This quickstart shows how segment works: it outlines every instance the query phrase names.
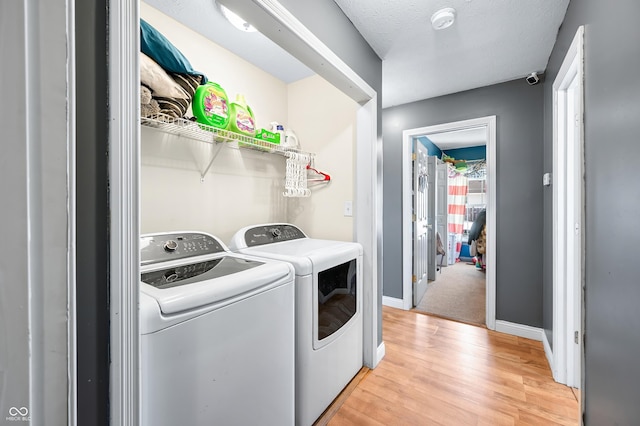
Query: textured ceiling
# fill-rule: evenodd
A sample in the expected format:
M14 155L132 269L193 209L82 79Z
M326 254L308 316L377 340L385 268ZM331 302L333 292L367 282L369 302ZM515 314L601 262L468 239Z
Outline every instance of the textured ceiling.
M383 61L382 106L388 107L490 85L525 77L533 71L544 72L569 0L334 0ZM260 33L244 33L235 29L221 17L214 0L144 0L149 4L287 83L312 75L312 71ZM457 12L455 24L446 29L435 32L430 23L431 14L443 7L453 7Z
M383 108L526 77L529 73L544 71L570 0L334 0L383 61ZM438 31L432 28L430 19L433 13L445 6L456 9L456 21L451 27Z

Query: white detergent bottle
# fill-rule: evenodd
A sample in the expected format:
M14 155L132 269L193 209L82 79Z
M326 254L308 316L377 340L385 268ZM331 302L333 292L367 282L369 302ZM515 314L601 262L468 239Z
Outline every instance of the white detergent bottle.
M299 142L297 136L293 130L289 129L287 129L285 133L285 146L289 148L298 149L300 148Z
M285 137L284 126L276 122L272 122L271 125L271 131L279 135L279 144L284 147L285 141Z

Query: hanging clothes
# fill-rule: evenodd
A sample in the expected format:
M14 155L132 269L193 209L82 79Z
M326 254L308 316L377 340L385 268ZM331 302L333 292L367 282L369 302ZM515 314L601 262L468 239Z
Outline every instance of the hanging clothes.
M452 172L449 177L448 196L448 230L449 234L455 235L455 250L456 254L455 259L458 260L461 250L462 237L464 230L464 224L466 213L466 209L468 189L468 178L456 172Z

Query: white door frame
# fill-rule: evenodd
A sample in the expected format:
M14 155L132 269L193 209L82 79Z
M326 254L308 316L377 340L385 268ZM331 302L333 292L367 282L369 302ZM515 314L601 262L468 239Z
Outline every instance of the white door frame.
M583 104L584 82L584 27L579 27L553 84L553 328L552 368L554 379L559 382L577 388L581 388L582 342L583 329L582 321L584 238L583 224L584 212L584 108ZM575 332L579 338L575 343Z
M138 324L139 246L139 121L138 106L130 101L139 98L138 52L139 48L139 0L111 0L110 7L109 55L110 59L110 149L111 211L118 213L111 216L111 343L111 416L113 424L132 425L139 423L139 329ZM380 171L382 144L377 135L377 93L354 71L276 0L222 0L225 4L256 24L266 36L297 57L361 105L357 113L356 158L356 184L354 214L356 240L364 247L364 282L369 284L363 290L364 310L363 360L366 366L374 369L385 354L384 343L378 344L379 311L381 292L378 281L381 276L380 265L382 191Z
M139 165L140 161L139 122L139 104L131 101L139 98L138 52L139 48L139 0L111 0L109 7L109 44L109 159L110 213L110 354L110 405L111 425L140 425L140 357L138 309L140 274L139 247Z
M411 309L412 297L411 262L412 251L411 236L411 204L412 200L411 187L411 142L416 137L456 130L461 130L478 127L486 127L487 137L487 221L488 234L487 243L486 294L486 327L495 331L496 323L495 315L496 305L496 182L496 116L487 116L478 118L423 127L403 131L402 154L402 178L403 194L402 217L403 241L402 245L403 265L403 309L407 310Z

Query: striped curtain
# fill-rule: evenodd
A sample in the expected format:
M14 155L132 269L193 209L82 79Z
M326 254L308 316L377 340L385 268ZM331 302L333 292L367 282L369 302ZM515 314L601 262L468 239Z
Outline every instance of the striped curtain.
M455 235L455 250L456 254L455 259L459 259L462 243L462 238L466 213L466 209L468 189L468 177L455 173L449 176L448 199L448 232Z

